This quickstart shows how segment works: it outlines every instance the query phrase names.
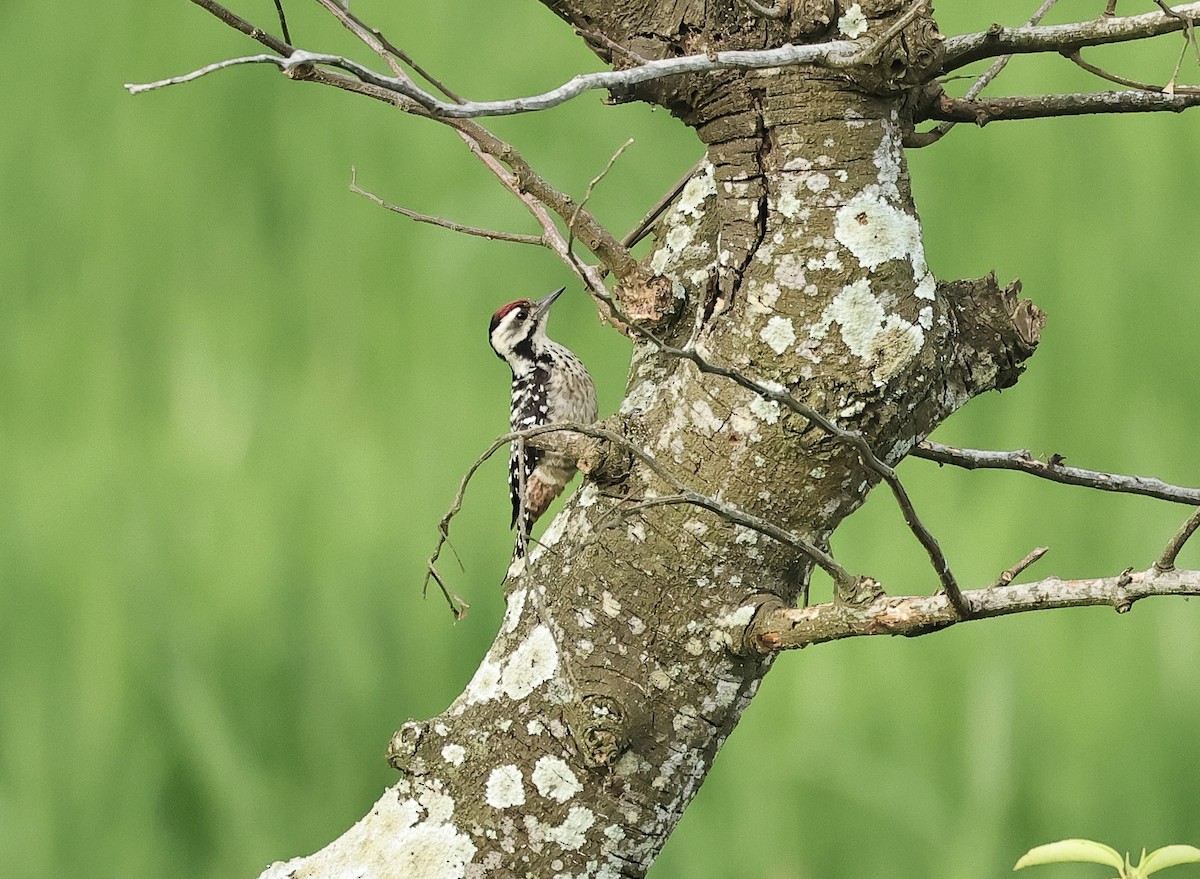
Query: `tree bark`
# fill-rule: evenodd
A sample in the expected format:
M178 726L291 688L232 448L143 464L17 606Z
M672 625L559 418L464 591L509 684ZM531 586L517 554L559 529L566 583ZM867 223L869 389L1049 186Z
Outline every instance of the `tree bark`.
M675 490L636 461L619 474L595 475L566 504L507 591L507 612L495 642L465 692L439 717L404 724L388 751L402 778L358 825L320 853L271 867L263 876L483 877L642 876L661 849L771 665L772 655L749 637L758 616L797 603L813 564L794 549L690 505L637 506ZM1013 284L1003 288L992 279L939 282L927 267L903 151L910 84L938 61L940 45L934 21L923 13L881 51L877 63L848 74L804 67L688 76L644 83L625 96L663 106L697 132L709 160L662 219L643 272L669 281L670 295L648 304L631 288L623 301L664 339L790 394L843 427L861 432L881 459L894 464L949 415L977 394L1012 385L1037 344L1042 317ZM861 505L877 478L852 448L795 413L644 341L636 346L624 403L608 424L691 487L824 547L837 524ZM545 0L551 10L584 33L603 35L597 53L617 65L674 54L761 47L833 38L838 26L833 3L795 0L785 20L764 19L740 2ZM872 33L882 33L902 10L895 2L862 3Z

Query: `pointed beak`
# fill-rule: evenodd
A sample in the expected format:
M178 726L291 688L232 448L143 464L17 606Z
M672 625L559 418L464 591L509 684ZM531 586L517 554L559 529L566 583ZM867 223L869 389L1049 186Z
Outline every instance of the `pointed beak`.
M535 315L536 320L540 322L545 316L551 306L558 297L565 291L566 287L560 287L555 291L540 299L535 303L536 308Z

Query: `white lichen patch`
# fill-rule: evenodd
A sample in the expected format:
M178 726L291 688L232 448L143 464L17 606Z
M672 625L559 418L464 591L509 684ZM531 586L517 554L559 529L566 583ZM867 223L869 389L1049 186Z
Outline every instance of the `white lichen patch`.
M650 266L655 275L664 275L671 259L672 255L668 248L663 247L656 250L652 255L650 261Z
M871 271L889 260L910 259L914 264L914 281L926 272L919 224L916 218L893 206L881 198L865 192L857 195L839 209L835 216L834 230L837 240L853 253L863 267Z
M698 217L702 214L702 206L704 201L717 193L712 163L705 162L697 173L688 182L683 189L676 207L677 211L687 216Z
M787 253L779 258L774 271L774 281L780 287L800 290L807 284L804 259L792 253Z
M420 794L417 800L426 811L427 821L434 823L447 823L453 816L455 804L451 797L437 790L427 789Z
M736 526L736 530L735 543L751 545L757 544L759 537L759 533L751 529L740 526Z
M560 758L553 756L545 756L538 759L531 775L531 780L541 797L552 799L561 804L566 802L582 789L582 785L568 764Z
M769 424L774 424L778 422L781 414L780 403L760 397L755 397L749 404L749 410L759 419L763 422Z
M460 745L451 743L443 747L441 751L441 755L444 761L455 767L462 765L466 756L466 751L464 747Z
M719 432L723 426L722 420L715 415L707 401L700 399L693 401L689 410L692 423L704 436L711 436Z
M932 272L926 272L917 285L914 291L914 295L918 298L928 300L934 300L936 295L936 279Z
M465 692L467 704L486 702L498 696L501 673L501 666L485 657L467 687Z
M526 799L521 770L515 764L507 764L494 768L486 781L485 798L487 803L494 808L503 809L523 805Z
M552 678L558 667L558 650L552 634L544 624L539 624L513 652L505 664L501 674L500 688L506 697L515 700L523 699L539 686Z
M874 362L873 377L878 382L885 382L901 372L918 353L924 342L924 334L921 328L895 315L890 315L885 323L883 329L873 341L871 354Z
M683 250L693 241L695 230L691 225L683 224L672 226L665 238L665 244L669 250L678 252Z
M782 291L777 283L768 283L762 286L751 284L747 297L747 312L753 314L772 314Z
M578 500L578 506L585 508L593 506L599 498L599 492L594 483L588 482L579 493Z
M933 310L931 306L926 306L921 308L918 314L918 323L920 327L927 331L932 329L933 323Z
M646 411L652 408L657 400L659 389L655 381L645 380L638 383L625 398L620 408L621 415L629 415Z
M644 633L646 629L645 622L640 618L636 616L632 616L629 620L629 626L632 634L636 636Z
M565 850L577 850L583 846L586 841L586 834L595 823L594 813L588 808L575 806L570 809L567 817L562 824L554 827L542 826L542 833L545 839L558 845Z
M780 193L774 204L775 209L784 217L790 219L794 219L803 207L803 201L797 196L794 188L785 188Z
M825 338L831 325L838 324L842 341L851 353L867 361L872 366L872 377L879 386L901 372L921 350L925 339L922 328L894 314L887 314L881 299L873 293L868 279L860 279L843 288L826 308L821 320L810 329L810 339L817 340Z
M759 334L761 339L774 351L778 354L782 354L795 342L796 334L791 319L779 316L773 316L768 320L766 325Z
M521 588L513 591L509 596L501 631L506 634L514 631L519 623L522 615L527 595L527 589Z
M641 521L628 525L626 531L628 539L635 542L644 542L646 538L646 533L644 524Z
M602 592L601 601L601 609L605 614L611 618L615 618L620 614L622 607L621 603L610 592L606 590Z
M873 162L878 169L879 190L882 195L898 200L901 196L897 185L901 177L903 166L903 158L901 150L902 134L893 124L884 121L884 135L879 146L874 153Z
M435 820L431 816L419 821L423 807L416 800L398 797L395 790L388 790L371 811L342 837L337 846L331 846L310 857L273 865L263 876L279 878L299 874L361 876L418 876L424 879L463 879L467 867L478 850L467 834L459 832L453 824Z
M839 325L842 339L851 353L864 358L869 355L874 338L882 329L885 318L885 311L879 299L871 292L869 280L864 278L844 287L827 306L822 317L822 324L827 328L831 322Z
M845 13L837 21L839 32L848 39L856 39L866 33L868 26L866 17L859 4L855 3L849 7Z
M805 186L813 193L819 193L828 190L831 185L830 178L825 174L821 172L814 172L805 179Z

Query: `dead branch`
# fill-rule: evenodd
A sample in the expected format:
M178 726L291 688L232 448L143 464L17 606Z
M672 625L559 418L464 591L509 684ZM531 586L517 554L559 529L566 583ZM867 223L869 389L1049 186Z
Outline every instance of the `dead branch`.
M1061 458L1054 456L1047 462L1036 458L1027 450L996 451L958 448L927 440L920 443L911 451L910 455L945 465L951 465L970 470L981 469L1001 469L1018 471L1063 484L1086 487L1105 491L1137 494L1171 502L1192 505L1200 505L1200 489L1173 485L1152 477L1130 476L1066 466L1061 463Z
M862 608L833 602L799 608L765 605L747 629L746 643L758 652L768 653L857 636L872 635L920 636L963 621L943 594L928 596L882 596ZM981 619L1025 612L1062 608L1107 605L1124 614L1137 601L1150 596L1200 596L1200 571L1182 570L1163 571L1153 566L1148 570L1095 579L1064 579L1053 577L1025 584L993 585L963 592L972 609L971 619Z

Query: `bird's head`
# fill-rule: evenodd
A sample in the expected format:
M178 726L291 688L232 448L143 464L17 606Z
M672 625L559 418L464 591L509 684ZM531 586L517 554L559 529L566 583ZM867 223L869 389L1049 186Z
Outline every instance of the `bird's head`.
M512 364L522 361L532 361L547 338L545 332L550 306L564 292L565 286L538 300L520 299L509 303L498 309L492 317L489 330L489 341L498 356Z

